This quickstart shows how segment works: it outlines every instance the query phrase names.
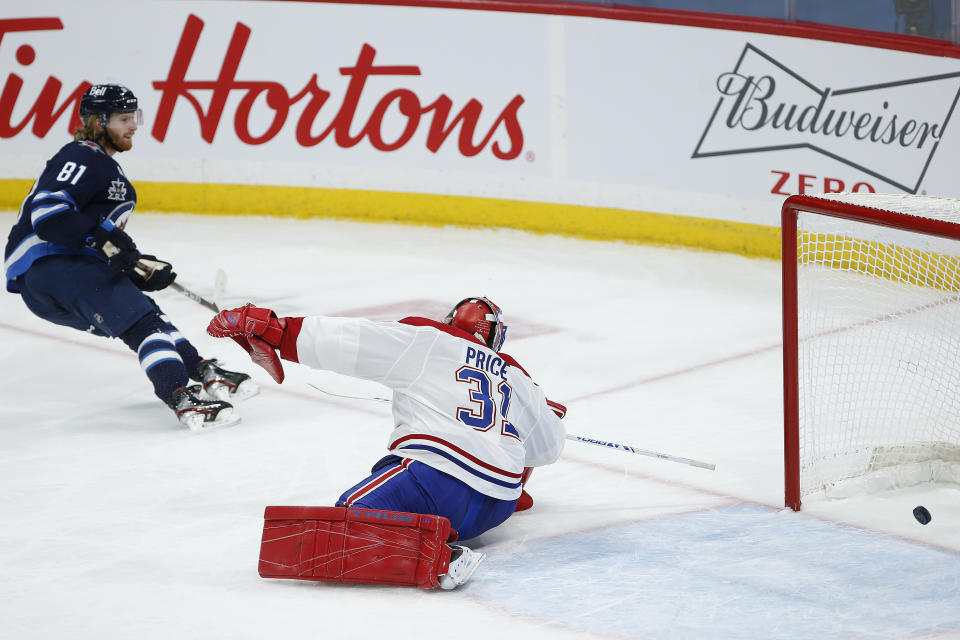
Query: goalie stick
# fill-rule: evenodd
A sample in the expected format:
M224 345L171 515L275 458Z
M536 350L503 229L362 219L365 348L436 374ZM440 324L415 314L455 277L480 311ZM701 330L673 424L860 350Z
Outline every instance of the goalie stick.
M568 434L565 437L570 440L623 451L639 455L642 455L702 468L709 470L715 470L716 466L713 464L696 460L638 448L629 445L599 440L578 435Z
M572 434L567 434L566 439L582 443L609 448L636 454L688 465L713 471L717 468L714 464L659 452L642 449L628 445L600 440ZM342 398L383 402L387 403L392 402L387 398L373 396L369 397L357 396L334 393L311 383L307 383L313 388L325 394Z

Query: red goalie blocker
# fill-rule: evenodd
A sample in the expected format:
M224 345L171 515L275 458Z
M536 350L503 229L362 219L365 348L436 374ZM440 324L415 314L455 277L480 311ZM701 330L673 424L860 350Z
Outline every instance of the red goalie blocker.
M451 550L446 542L455 540L457 535L446 518L439 516L346 507L304 507L272 506L266 508L259 562L260 577L342 582L354 582L412 586L430 589L439 587L438 576L448 572Z

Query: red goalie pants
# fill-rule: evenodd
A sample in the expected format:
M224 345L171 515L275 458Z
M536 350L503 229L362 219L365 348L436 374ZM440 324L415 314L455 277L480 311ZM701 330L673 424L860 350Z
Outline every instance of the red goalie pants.
M429 589L438 587L438 576L447 573L451 551L446 542L455 540L457 535L446 518L430 515L348 507L294 507L272 506L266 508L258 571L262 577L342 582L356 582L414 586Z

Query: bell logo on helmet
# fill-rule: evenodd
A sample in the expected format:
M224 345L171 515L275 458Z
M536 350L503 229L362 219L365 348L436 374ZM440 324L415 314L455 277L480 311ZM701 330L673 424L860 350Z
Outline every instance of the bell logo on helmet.
M97 115L101 126L106 127L111 113L137 113L137 124L142 124L142 116L138 104L138 100L131 90L124 86L112 84L101 84L90 87L81 98L78 111L82 121L91 115Z

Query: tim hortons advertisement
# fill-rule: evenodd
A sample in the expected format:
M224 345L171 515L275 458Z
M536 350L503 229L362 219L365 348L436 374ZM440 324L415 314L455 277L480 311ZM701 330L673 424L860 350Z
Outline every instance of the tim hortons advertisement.
M5 173L19 172L11 155L46 155L66 141L79 120L76 114L80 96L92 83L111 82L127 85L139 97L146 121L136 136L136 151L123 159L154 173L152 179L250 181L273 184L304 183L323 165L534 175L541 169L523 155L533 147L550 156L543 123L545 62L525 55L525 69L509 64L509 57L488 50L489 19L452 11L439 23L421 9L303 4L213 2L116 4L114 18L133 27L106 36L88 11L59 2L51 14L0 18L0 56L7 71L0 94L0 137L8 164ZM391 20L389 13L420 12L419 27L412 17ZM179 168L204 160L203 176ZM534 33L520 20L515 30ZM33 175L32 168L20 167L24 177Z
M960 137L951 123L960 89L960 61L863 46L716 29L569 16L395 6L301 2L103 2L96 16L78 2L15 2L0 12L0 178L33 179L49 156L70 139L80 95L92 83L113 82L130 87L138 97L146 119L122 165L133 180L281 185L479 196L668 213L777 226L779 205L787 194L829 191L909 192L960 197L954 168L960 164ZM126 28L105 30L100 16L105 12Z

